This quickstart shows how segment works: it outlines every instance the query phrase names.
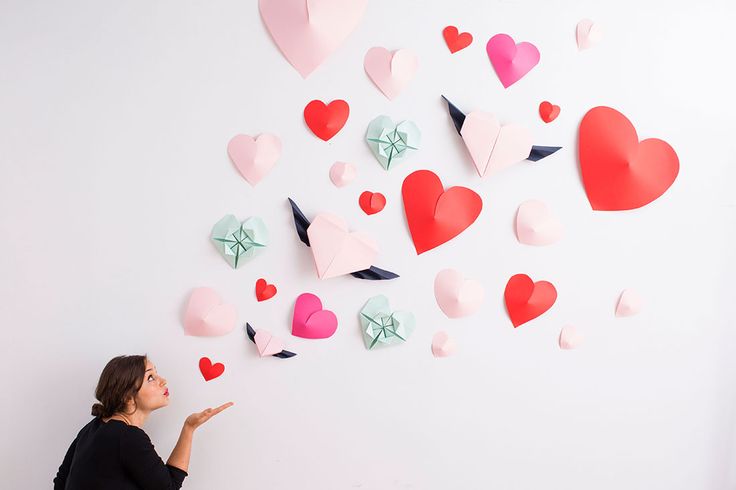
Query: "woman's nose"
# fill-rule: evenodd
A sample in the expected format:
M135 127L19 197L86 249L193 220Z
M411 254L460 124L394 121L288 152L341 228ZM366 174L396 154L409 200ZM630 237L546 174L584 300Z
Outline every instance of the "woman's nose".
M165 378L161 377L160 378L160 383L163 387L164 386L167 384L167 380Z

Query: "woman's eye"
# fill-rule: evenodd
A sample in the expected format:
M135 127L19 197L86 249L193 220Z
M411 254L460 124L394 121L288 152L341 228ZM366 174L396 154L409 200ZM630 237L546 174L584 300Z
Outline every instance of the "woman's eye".
M148 380L151 381L153 380L153 375L149 375L149 376Z

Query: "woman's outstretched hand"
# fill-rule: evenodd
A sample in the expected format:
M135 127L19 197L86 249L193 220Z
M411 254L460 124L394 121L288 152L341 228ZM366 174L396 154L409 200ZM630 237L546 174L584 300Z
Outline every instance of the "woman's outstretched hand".
M194 413L187 417L185 421L185 426L193 430L197 428L206 422L212 417L233 405L233 402L228 402L216 408L208 408L201 412Z

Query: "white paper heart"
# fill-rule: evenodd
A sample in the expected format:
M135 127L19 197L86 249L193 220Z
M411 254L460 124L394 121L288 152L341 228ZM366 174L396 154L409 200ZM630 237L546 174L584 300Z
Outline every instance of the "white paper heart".
M528 200L521 204L518 209L516 219L516 232L518 241L523 244L539 246L549 245L559 240L562 234L562 226L559 220L553 214L546 204L537 200Z
M484 289L482 285L479 281L472 279L467 279L459 271L452 269L446 269L439 272L436 276L434 284L434 292L437 303L446 316L450 318L460 318L474 313L478 310L482 303L484 298Z

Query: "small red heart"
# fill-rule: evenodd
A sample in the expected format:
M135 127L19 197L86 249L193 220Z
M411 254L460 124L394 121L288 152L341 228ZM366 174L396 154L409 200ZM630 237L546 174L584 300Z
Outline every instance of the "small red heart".
M539 106L539 112L540 116L545 123L549 123L556 119L560 112L560 107L551 103L547 101L542 101Z
M362 210L368 215L375 214L383 210L386 204L386 199L384 195L380 193L375 193L368 191L364 191L359 198L359 204Z
M208 357L202 357L199 362L199 368L206 382L218 377L223 374L225 368L222 363L217 363L213 364Z
M515 328L541 315L552 307L555 302L557 297L557 293L555 288L550 282L544 281L533 282L531 278L524 274L516 274L510 278L506 286L504 295L507 310L510 317Z
M465 32L459 34L456 26L446 26L443 31L443 36L448 47L452 54L463 49L471 44L473 40L472 34Z
M304 118L307 125L314 134L322 140L327 141L337 134L345 124L349 115L349 106L347 102L343 100L338 99L333 101L326 105L320 100L313 100L307 104L304 110Z
M255 287L255 291L257 299L260 302L272 298L277 292L276 286L272 284L268 284L266 280L260 277L256 282Z

